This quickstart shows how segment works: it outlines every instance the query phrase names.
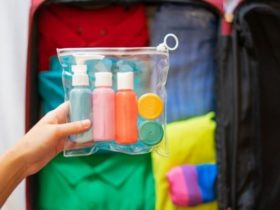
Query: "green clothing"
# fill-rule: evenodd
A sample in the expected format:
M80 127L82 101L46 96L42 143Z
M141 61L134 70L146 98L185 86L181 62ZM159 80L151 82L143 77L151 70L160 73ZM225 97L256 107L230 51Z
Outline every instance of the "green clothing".
M151 169L151 160L150 155L129 156L124 154L108 154L104 155L97 155L75 158L65 158L61 155L58 156L39 173L39 205L38 209L43 210L93 210L113 210L117 209L122 210L153 210L155 205L154 180Z

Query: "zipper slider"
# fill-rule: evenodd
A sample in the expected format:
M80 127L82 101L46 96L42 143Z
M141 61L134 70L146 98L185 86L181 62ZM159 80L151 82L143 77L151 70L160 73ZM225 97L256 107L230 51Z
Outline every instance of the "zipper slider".
M176 35L171 33L170 33L166 35L165 36L163 42L161 43L156 47L158 51L164 51L168 50L173 51L177 49L179 44L179 41ZM167 42L168 38L173 38L175 43L174 42L174 46L172 48L170 45L169 46Z

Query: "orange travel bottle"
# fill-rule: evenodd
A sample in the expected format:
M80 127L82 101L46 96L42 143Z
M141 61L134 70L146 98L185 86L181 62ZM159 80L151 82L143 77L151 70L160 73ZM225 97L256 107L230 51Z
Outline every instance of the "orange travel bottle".
M137 97L133 89L133 72L118 72L117 75L117 88L118 90L116 94L116 111L115 109L116 116L115 121L116 119L116 142L119 144L132 144L136 143L138 138L137 119L138 114L137 107Z

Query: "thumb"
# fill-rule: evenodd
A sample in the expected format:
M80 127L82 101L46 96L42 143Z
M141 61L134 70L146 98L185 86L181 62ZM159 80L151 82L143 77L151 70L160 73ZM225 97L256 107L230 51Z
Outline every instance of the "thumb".
M59 136L64 137L76 134L81 133L89 129L91 125L91 121L88 119L80 121L79 121L67 123L55 125L57 126Z

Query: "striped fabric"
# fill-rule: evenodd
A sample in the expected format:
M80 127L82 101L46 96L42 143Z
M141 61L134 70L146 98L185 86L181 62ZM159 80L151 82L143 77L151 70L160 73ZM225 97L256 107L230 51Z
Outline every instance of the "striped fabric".
M173 168L168 172L167 177L169 184L170 195L173 203L179 206L195 206L204 203L213 201L216 197L215 192L215 185L217 173L217 164L203 164L201 165L185 165Z

